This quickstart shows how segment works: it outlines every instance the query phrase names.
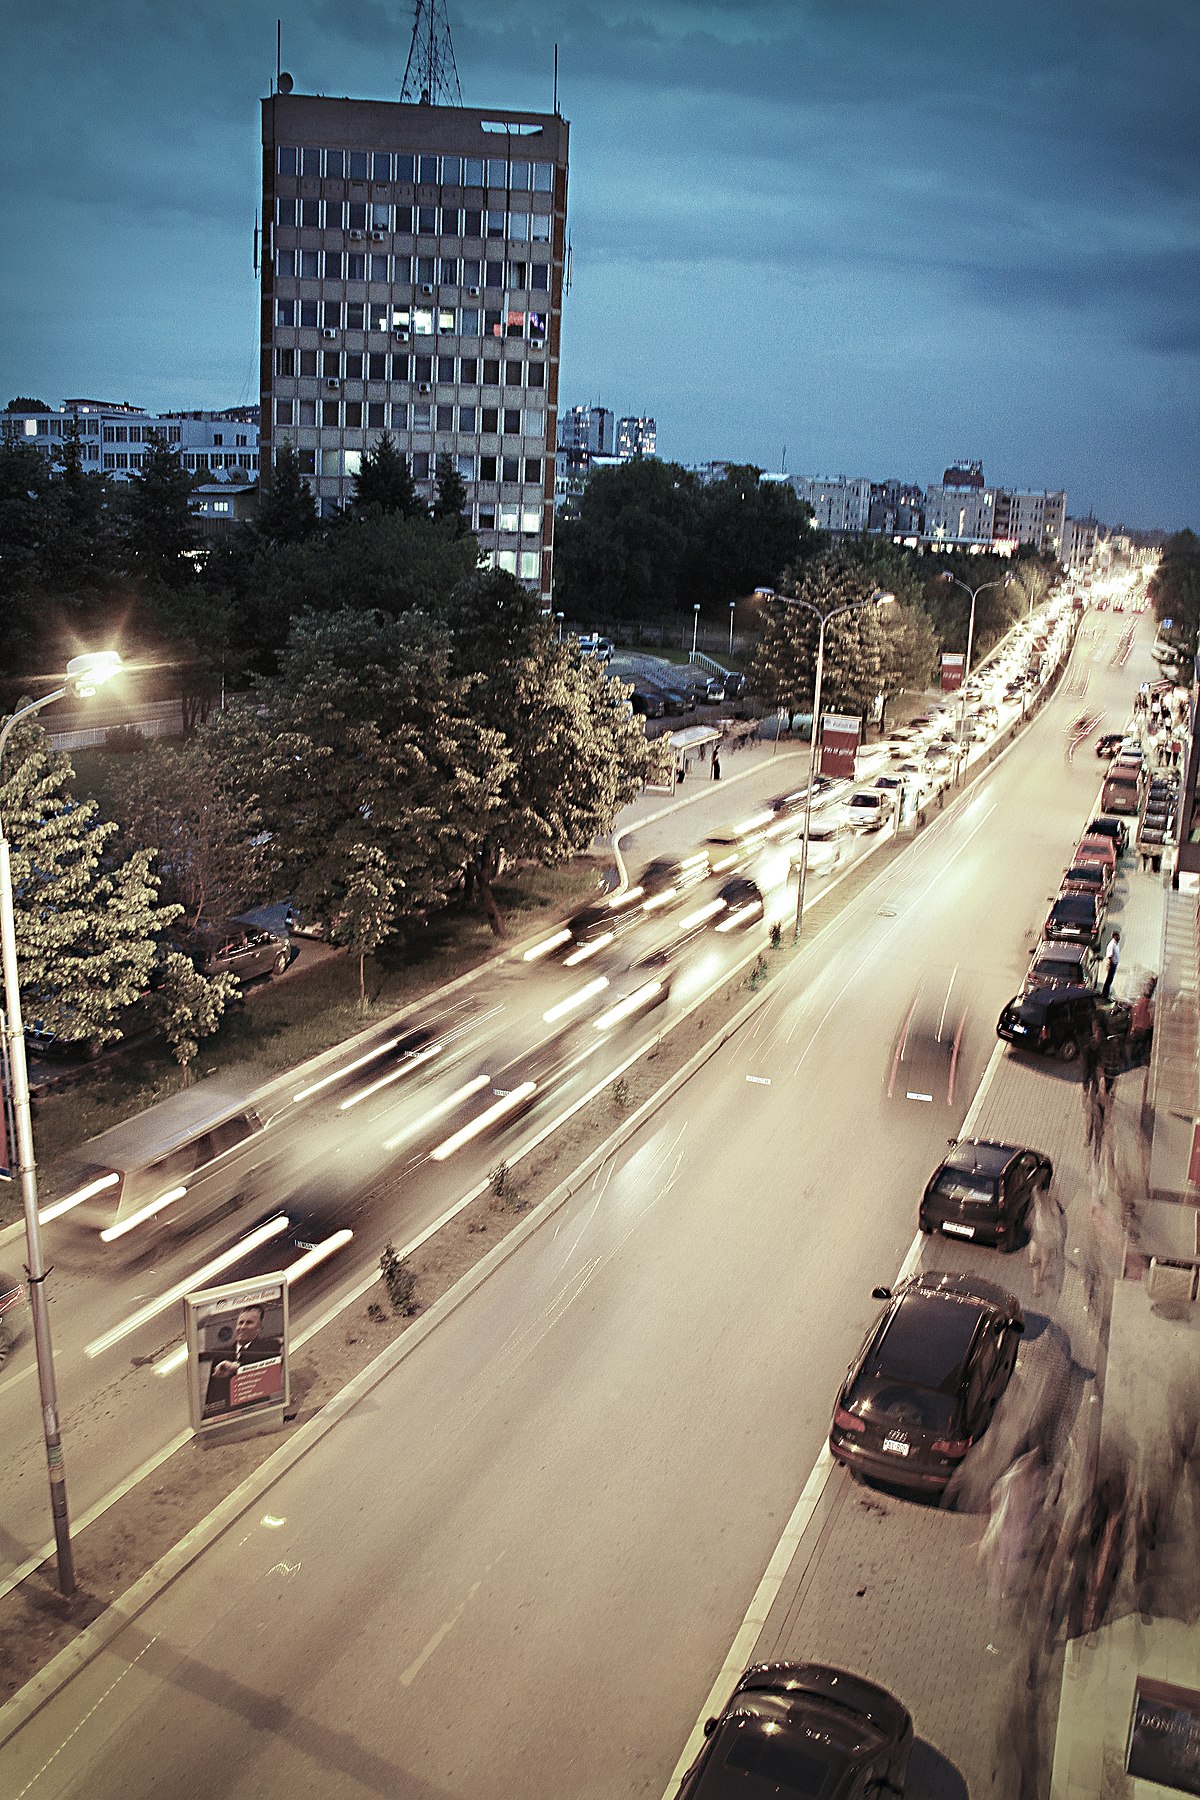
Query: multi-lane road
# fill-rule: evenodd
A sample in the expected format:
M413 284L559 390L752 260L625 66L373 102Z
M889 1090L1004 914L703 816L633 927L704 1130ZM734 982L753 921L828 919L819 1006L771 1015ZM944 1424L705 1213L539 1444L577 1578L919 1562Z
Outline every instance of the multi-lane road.
M0 1750L4 1790L25 1795L313 1794L493 1797L659 1795L824 1439L835 1386L875 1309L870 1286L895 1274L912 1236L919 1188L962 1116L994 1042L994 1018L1013 990L1097 783L1094 761L1064 758L1065 727L1082 706L1116 719L1128 703L1128 675L1112 666L1120 621L1098 623L1081 642L1064 685L1006 757L816 936L749 1023L568 1201L188 1570ZM890 1079L912 1002L946 994L966 1002L953 1100L919 1101Z

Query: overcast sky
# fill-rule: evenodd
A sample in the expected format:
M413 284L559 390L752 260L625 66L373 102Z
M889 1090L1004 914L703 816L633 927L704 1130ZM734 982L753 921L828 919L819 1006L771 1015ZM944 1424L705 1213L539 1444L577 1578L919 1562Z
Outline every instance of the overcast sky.
M571 123L570 224L574 282L565 310L560 404L588 400L657 417L659 454L686 462L728 457L790 472L936 480L952 459L982 458L989 483L1067 489L1069 511L1132 524L1198 527L1199 9L1194 0L1010 0L1002 7L933 0L448 0L464 103L550 110L554 43L559 43L559 106ZM126 398L149 408L223 406L257 400L257 303L250 253L259 186L259 102L275 73L275 16L283 10L283 63L300 91L398 99L409 46L413 6L381 0L0 0L0 396Z

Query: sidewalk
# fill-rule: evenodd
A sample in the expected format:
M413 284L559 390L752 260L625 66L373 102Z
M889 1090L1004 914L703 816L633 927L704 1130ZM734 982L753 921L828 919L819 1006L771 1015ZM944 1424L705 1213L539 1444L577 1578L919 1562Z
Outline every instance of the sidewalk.
M1140 1281L1122 1279L1126 1261L1119 1199L1139 1161L1142 1069L1117 1077L1109 1141L1118 1147L1099 1189L1097 1209L1078 1070L998 1051L963 1128L963 1135L1030 1145L1050 1154L1067 1221L1066 1258L1056 1281L1035 1298L1026 1255L1004 1257L947 1237L922 1241L915 1266L976 1272L999 1282L1019 1298L1028 1320L1017 1369L994 1423L967 1464L953 1512L860 1486L834 1465L749 1660L802 1656L855 1669L892 1690L913 1712L917 1735L908 1788L926 1800L1004 1800L1048 1793L1053 1762L1056 1800L1096 1800L1097 1745L1121 1767L1136 1669L1180 1682L1200 1681L1199 1653L1178 1620L1124 1619L1082 1644L1067 1643L1052 1616L1054 1587L1021 1568L1012 1586L980 1557L993 1484L1026 1448L1041 1444L1055 1469L1088 1493L1108 1436L1145 1437L1148 1419L1164 1417L1163 1357L1200 1369L1200 1326L1167 1326L1150 1313ZM1108 922L1120 925L1124 954L1115 991L1131 998L1158 956L1162 910L1162 878L1142 873L1131 853L1122 864ZM1135 1254L1128 1261L1136 1277L1146 1265Z

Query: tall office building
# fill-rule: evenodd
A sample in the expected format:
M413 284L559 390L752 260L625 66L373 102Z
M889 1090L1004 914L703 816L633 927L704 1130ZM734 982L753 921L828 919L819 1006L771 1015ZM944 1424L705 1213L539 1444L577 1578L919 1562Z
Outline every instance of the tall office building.
M486 557L550 596L560 331L565 259L569 126L561 116L324 97L282 91L263 101L263 238L261 322L261 460L265 486L279 442L290 438L323 514L351 500L363 453L388 429L412 468L419 492L431 495L437 458L448 454L465 482L471 521Z
M656 421L650 417L624 417L618 421L616 435L616 455L624 461L642 457L653 457L656 453Z

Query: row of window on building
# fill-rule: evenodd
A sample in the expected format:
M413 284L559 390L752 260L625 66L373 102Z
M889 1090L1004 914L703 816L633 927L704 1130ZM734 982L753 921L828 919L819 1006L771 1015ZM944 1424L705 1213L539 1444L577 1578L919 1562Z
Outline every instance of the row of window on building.
M453 335L468 337L528 339L535 347L545 344L547 314L522 308L491 309L440 307L408 304L406 300L343 301L335 299L300 299L288 297L276 300L276 330L320 330L329 337L338 332L400 333L416 336Z
M552 214L500 206L466 207L420 203L412 205L383 201L334 200L281 196L276 201L276 224L280 226L388 236L473 240L503 240L521 243L550 244L552 232Z
M492 387L526 387L531 390L545 389L545 363L538 361L527 362L511 356L504 359L467 355L372 351L297 349L282 345L275 350L275 372L277 379L310 378L378 382L428 384L434 383ZM529 403L540 406L541 400L534 395Z
M457 471L464 481L473 483L536 486L540 489L542 481L543 457L535 455L458 453L447 451ZM327 445L319 447L299 445L296 452L301 474L329 477L351 477L359 473L363 450L361 444L350 447ZM407 458L415 481L432 479L440 451L415 451ZM399 433L406 428L395 418L391 420L365 420L361 423L373 429L390 428ZM321 418L320 425L325 429L342 428L342 422ZM532 531L540 528L540 511L527 516L537 518L538 524L521 525L520 529ZM295 420L277 420L280 427L294 427ZM501 528L515 530L516 525Z
M317 180L432 185L454 188L474 188L513 192L553 193L554 163L526 160L347 149L312 146L277 146L276 165L278 174Z
M435 286L433 258L393 256L385 252L332 251L299 249L278 249L275 254L276 279L375 283L408 287ZM529 292L549 292L550 266L548 262L518 260L507 261L462 261L462 270L471 272L452 285ZM445 259L438 259L442 267L447 267Z
M249 473L256 472L258 465L258 455L249 451L233 452L201 452L183 452L181 459L183 466L190 471L198 472L240 469ZM85 448L85 460L99 460L104 471L109 472L127 471L141 468L149 458L149 449L133 449L125 451L104 451L101 459L95 447L89 446Z
M523 414L521 407L480 407L476 405L418 401L411 404L395 401L324 398L320 401L276 396L275 424L286 427L293 425L389 429L396 432L437 430L442 433L513 437L532 436L544 441L545 421L542 412Z

